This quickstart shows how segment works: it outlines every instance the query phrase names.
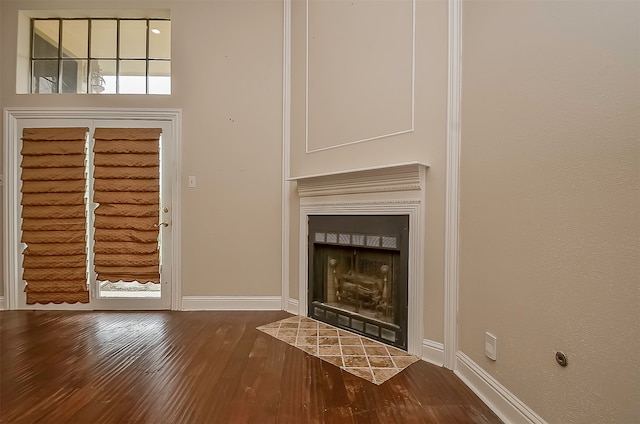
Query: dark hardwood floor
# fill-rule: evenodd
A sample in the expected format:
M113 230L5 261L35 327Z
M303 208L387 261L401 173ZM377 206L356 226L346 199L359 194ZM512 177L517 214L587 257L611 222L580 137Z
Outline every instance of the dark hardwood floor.
M367 423L501 423L498 419L451 371L420 361L378 387L255 329L255 327L290 316L283 312L113 312L0 311L0 423L189 423L198 424L221 423Z

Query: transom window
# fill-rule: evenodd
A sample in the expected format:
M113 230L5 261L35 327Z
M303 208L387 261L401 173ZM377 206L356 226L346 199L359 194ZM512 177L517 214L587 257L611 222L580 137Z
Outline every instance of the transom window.
M125 19L107 18L67 19L31 19L30 92L42 94L54 93L115 94L171 94L171 22L167 19Z

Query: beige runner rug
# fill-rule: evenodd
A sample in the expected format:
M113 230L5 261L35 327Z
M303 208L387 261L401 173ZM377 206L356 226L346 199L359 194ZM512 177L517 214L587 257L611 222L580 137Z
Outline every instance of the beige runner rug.
M309 318L300 316L295 316L257 327L257 329L323 360L339 367L343 370L377 385L381 384L402 371L402 370L418 360L416 356L411 355L404 351Z

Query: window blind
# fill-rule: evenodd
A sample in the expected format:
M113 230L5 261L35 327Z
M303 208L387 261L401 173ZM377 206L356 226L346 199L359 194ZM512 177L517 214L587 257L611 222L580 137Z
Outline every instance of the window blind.
M22 159L21 168L22 242L26 244L23 254L23 278L27 283L25 288L27 304L42 303L89 303L86 270L86 237L85 192L86 188L85 167L85 144L88 128L25 128L23 132Z
M94 135L94 185L93 190L94 202L98 204L95 210L94 235L94 261L98 281L148 282L160 283L158 242L159 230L159 140L162 129L136 128L97 128Z

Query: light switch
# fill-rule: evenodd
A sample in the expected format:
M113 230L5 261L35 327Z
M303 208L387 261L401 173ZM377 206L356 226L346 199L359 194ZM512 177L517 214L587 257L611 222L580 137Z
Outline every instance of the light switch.
M195 188L196 186L196 177L194 176L189 176L188 179L188 187L191 188Z
M497 340L496 336L490 333L486 332L485 335L485 355L491 359L495 361L497 357L496 347Z

